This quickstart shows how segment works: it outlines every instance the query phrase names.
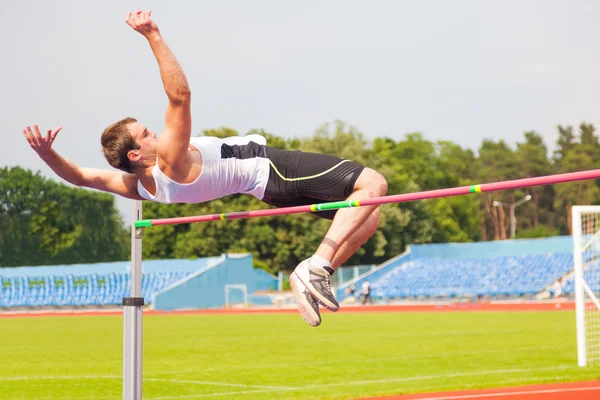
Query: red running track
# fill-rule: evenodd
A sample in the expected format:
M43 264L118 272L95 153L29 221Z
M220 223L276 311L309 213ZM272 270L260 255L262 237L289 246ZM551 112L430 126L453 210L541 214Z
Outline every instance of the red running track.
M575 302L560 301L555 302L507 303L463 303L441 304L437 305L429 304L399 305L353 306L342 305L338 312L347 313L398 312L452 312L503 311L550 311L575 310ZM210 309L175 311L160 311L149 309L144 310L143 315L203 315L226 314L269 314L298 313L297 309L292 307L283 309L272 308L224 309ZM84 316L123 315L123 311L119 309L104 310L74 309L76 310L50 310L30 311L0 312L0 318L38 317L61 316Z
M585 382L579 382L555 384L534 385L506 388L500 388L480 390L447 392L392 396L374 397L364 398L359 400L600 400L600 381L587 381Z

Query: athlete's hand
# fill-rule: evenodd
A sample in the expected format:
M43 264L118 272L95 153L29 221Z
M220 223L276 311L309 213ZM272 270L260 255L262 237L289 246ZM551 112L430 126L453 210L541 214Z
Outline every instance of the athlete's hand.
M39 129L37 125L33 125L33 131L29 125L23 130L23 134L26 139L29 143L31 147L38 155L42 156L49 153L52 145L58 133L62 130L61 126L57 127L53 130L48 129L46 135L42 136Z
M126 23L130 26L135 30L147 38L150 38L152 35L159 34L159 30L157 24L150 18L151 14L151 11L142 12L140 9L134 12L130 12L126 14Z

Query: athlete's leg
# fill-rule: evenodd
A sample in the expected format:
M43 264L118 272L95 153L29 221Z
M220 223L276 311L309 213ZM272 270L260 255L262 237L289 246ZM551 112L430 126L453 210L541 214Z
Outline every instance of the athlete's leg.
M367 218L365 222L353 233L351 235L349 239L345 241L335 253L331 261L331 267L335 270L351 257L376 231L380 222L380 213L379 208L376 208Z
M338 311L339 305L331 290L330 283L330 277L336 268L347 259L367 240L371 237L377 228L380 218L377 206L366 206L362 207L343 209L338 210L326 235L314 255L297 266L294 273L320 304L332 311ZM361 173L354 185L354 190L348 199L353 200L361 200L385 195L387 191L387 182L381 174L371 169L365 168Z
M373 235L379 223L379 215L378 206L365 206L354 208L347 208L338 210L326 235L315 254L327 261L335 268L350 257L357 249ZM354 191L347 200L361 200L385 195L387 191L387 182L381 174L369 168L365 168L359 176L354 186Z
M384 177L377 172L352 162L328 155L295 151L289 152L266 147L266 154L270 161L271 167L269 178L263 198L264 202L278 207L344 200L359 200L386 195L387 183ZM328 232L314 255L298 265L289 278L295 283L294 294L302 314L306 321L315 326L320 322L317 305L308 301L311 294L320 304L335 312L340 307L330 288L330 277L336 268L344 262L376 231L380 218L377 206L366 206L349 209L341 209L336 212L326 211L317 214L322 217L333 220Z

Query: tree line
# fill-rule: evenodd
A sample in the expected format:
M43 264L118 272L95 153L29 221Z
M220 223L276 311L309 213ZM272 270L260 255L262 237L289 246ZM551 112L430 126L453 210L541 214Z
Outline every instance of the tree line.
M528 130L514 148L503 140L484 139L476 153L449 141L432 142L419 133L409 133L399 140L381 136L369 142L363 134L343 121L322 125L311 137L286 139L261 130L249 131L266 136L269 146L290 150L331 154L356 161L379 171L388 179L389 194L404 193L595 169L600 157L599 139L593 124L581 123L578 127L558 125L556 150L550 155L540 133ZM116 209L111 195L66 186L17 167L0 169L0 218L4 228L0 234L0 266L95 262L128 259L129 237ZM509 211L493 202L511 204L530 194L531 200L518 207L516 237L538 237L570 234L572 205L597 204L600 192L598 181L590 180L557 185L385 205L381 206L382 222L376 234L348 261L347 265L376 264L399 254L411 243L467 242L508 239L510 235ZM252 252L256 265L268 271L290 270L315 250L330 223L307 213L284 216L155 227L144 230L143 259L188 258L215 256L223 253ZM165 205L145 201L143 215L148 219L219 213L266 208L260 201L249 195L234 195L206 203ZM229 127L202 131L202 135L224 137L239 134Z
M0 169L0 267L48 265L105 262L129 259L129 234L114 204L113 195L68 186L19 167L5 168Z

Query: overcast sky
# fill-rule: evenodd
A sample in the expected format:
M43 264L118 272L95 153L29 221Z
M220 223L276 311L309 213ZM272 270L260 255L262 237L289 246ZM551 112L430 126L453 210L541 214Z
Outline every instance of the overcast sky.
M600 2L579 0L549 1L510 0L394 1L311 0L299 2L277 0L149 1L64 1L0 0L0 98L1 166L20 166L54 176L29 148L20 131L25 125L38 123L43 129L61 124L64 128L54 145L58 152L82 166L109 168L100 151L99 138L105 126L125 116L133 116L158 132L162 130L166 100L155 60L145 39L123 22L126 11L148 9L187 74L193 94L193 131L228 126L243 134L254 127L285 137L309 137L321 124L339 119L354 125L369 138L387 136L399 141L407 132L422 131L428 140L450 140L476 151L483 138L504 139L513 147L526 130L537 130L552 149L557 138L556 124L600 123L599 74ZM116 201L124 217L130 218L130 201Z

